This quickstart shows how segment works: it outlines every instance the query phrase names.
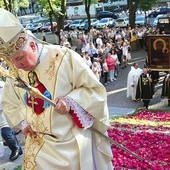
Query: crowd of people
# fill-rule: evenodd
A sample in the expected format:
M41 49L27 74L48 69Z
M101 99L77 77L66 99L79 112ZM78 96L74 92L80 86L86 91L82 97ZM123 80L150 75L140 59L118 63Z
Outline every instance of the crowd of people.
M140 27L136 26L133 30L130 26L126 28L111 28L105 27L100 30L96 30L95 28L91 28L89 32L86 33L82 31L79 31L76 29L66 34L61 33L62 40L60 45L65 46L64 42L68 42L70 49L72 46L76 46L76 51L82 56L86 63L92 70L98 79L100 81L106 86L110 82L114 82L120 73L120 69L125 69L129 64L132 58L131 53L138 50L143 49L147 51L147 36L150 35L161 35L159 34L165 35L164 31L162 32L157 28L149 26L145 27L145 26ZM127 97L131 97L133 101L138 101L142 100L144 104L144 107L148 109L149 103L153 97L154 91L154 86L158 81L159 77L158 72L151 72L147 70L145 63L143 66L143 70L139 68L137 63L134 63L132 66L128 76L127 83ZM146 91L140 92L145 88L150 91L144 92ZM145 84L142 88L140 87Z
M126 32L119 28L115 29L111 29L107 27L99 31L93 28L87 33L82 32L78 32L78 30L75 30L67 34L63 34L63 30L60 35L62 40L60 44L60 45L65 46L72 48L71 47L75 46L76 48L77 53L79 53L87 64L93 71L99 80L100 82L103 75L105 78L105 85L107 85L107 80L111 81L115 80L119 73L119 69L121 68L123 69L127 67L128 63L131 59L131 51L134 50L138 50L136 49L131 49L131 42L130 42L132 31L130 27ZM142 29L144 28L139 28Z
M61 42L55 42L63 46L70 48L75 48L76 52L80 54L86 63L93 71L99 80L106 85L110 82L114 81L120 73L120 69L126 69L130 62L132 58L131 53L138 50L143 49L147 50L147 38L146 40L147 35L154 35L161 34L159 29L157 29L154 27L148 27L142 26L140 27L136 26L133 30L130 26L125 28L113 28L105 27L102 29L98 30L92 27L89 32L81 31L77 29L71 30L68 32L61 30L60 34Z

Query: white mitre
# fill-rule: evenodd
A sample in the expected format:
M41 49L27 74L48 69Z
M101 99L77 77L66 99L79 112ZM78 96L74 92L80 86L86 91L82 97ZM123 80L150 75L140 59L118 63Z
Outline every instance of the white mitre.
M16 17L10 12L2 8L0 8L0 54L7 57L10 57L19 52L24 46L28 38L28 35L17 17Z

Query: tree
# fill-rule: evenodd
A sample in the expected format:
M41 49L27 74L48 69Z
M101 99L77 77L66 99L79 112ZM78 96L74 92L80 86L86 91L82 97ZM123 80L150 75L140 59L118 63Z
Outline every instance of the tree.
M3 0L6 11L7 10L11 11L9 8L8 4L10 4L5 0Z
M60 9L62 10L58 11L57 12L57 16L56 20L57 18L57 23L59 23L58 26L57 30L60 32L60 30L64 28L64 20L66 16L66 0L62 0L61 3L61 8ZM60 40L60 37L59 38Z
M66 0L39 0L35 1L38 2L42 9L43 8L46 12L48 15L49 13L49 16L52 28L52 32L54 32L53 26L52 22L53 18L54 17L57 23L57 32L60 32L61 28L62 30L64 26L64 21L66 14ZM60 37L59 38L60 40Z
M29 6L29 4L28 0L20 0L19 4L21 12L22 11L24 11L25 15L27 14L26 10Z
M145 11L145 17L146 15L146 11L152 8L153 4L158 1L156 0L127 0L127 6L128 4L129 13L130 25L133 29L135 27L135 23L136 11L138 7L142 7L140 8ZM146 17L145 18L146 20Z
M0 0L0 7L3 7L7 10L11 12L16 13L18 10L18 0Z
M90 21L91 17L90 12L90 8L91 0L85 0L85 10L87 15L88 23L88 32L90 30L91 24L91 19Z
M136 27L135 26L135 23L136 11L139 5L140 1L141 0L128 0L127 3L129 11L129 20L130 18L129 23L132 28Z
M156 0L141 0L141 2L139 6L144 12L145 14L145 24L147 24L147 20L146 11L150 10L151 8L152 10L152 5L156 3L158 1Z
M85 7L86 15L87 13L88 25L88 32L90 30L91 26L91 21L90 18L91 20L90 9L90 5L93 4L97 4L98 2L98 0L84 0Z
M36 2L34 1L36 0L31 0L30 3L30 12L35 13L35 9L34 6Z

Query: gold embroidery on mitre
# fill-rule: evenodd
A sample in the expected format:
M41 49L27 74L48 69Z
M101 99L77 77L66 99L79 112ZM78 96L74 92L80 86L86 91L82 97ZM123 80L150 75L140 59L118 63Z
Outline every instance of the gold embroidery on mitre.
M17 43L12 45L14 45L16 49L17 50L18 50L22 47L24 42L26 41L25 37L20 36L16 42ZM16 45L17 46L15 46L15 45Z
M1 55L3 52L4 54L7 49L5 46L3 46L1 48L0 46L0 51Z
M10 44L8 49L7 47L7 53L12 54L15 49L15 44L11 44L11 46Z
M23 30L22 30L18 33L17 34L17 35L13 37L10 41L6 42L3 41L1 37L0 39L0 53L8 57L11 57L12 56L21 50L25 44L28 38L28 34Z

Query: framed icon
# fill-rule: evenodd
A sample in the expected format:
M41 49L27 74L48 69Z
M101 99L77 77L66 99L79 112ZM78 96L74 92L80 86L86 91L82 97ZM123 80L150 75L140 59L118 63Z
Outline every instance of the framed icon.
M148 50L147 59L147 64L150 69L153 70L167 71L170 67L170 35L151 35L147 37L147 46Z

